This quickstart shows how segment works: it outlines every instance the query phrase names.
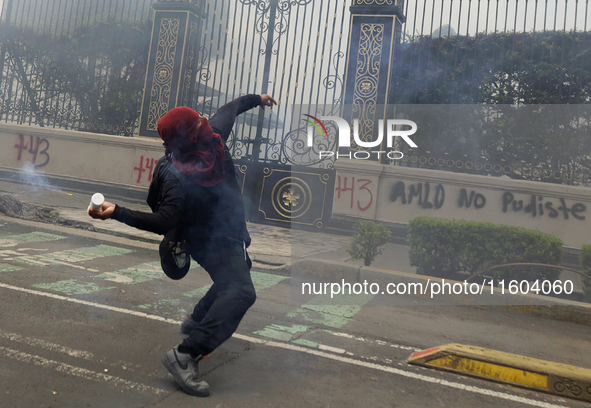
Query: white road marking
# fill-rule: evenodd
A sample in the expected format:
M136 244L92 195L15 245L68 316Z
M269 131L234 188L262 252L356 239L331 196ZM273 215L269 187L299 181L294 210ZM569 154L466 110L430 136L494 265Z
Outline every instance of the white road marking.
M104 274L109 275L114 277L112 278L105 278L105 280L110 281L112 281L118 283L129 283L133 282L133 279L116 273L110 272L104 272Z
M12 240L4 239L0 239L0 247L13 247L18 245L18 243Z
M90 360L94 358L93 354L88 352L76 350L57 344L52 343L37 339L22 336L14 333L10 333L4 332L0 330L0 338L8 339L9 340L24 343L33 346L42 348L53 351L59 352L73 357L85 359Z
M0 257L4 257L4 260L13 260L13 258L5 258L8 256L16 256L14 255L23 256L21 255L27 251L45 251L48 249L44 249L24 248L20 248L16 250L22 252L10 251L0 251Z
M71 298L55 294L35 290L18 287L0 283L0 287L4 288L37 295L84 305L127 314L164 322L176 324L180 324L180 321L166 318L132 310L115 307L107 305L90 302L74 298Z
M20 256L24 255L22 254L24 253L11 250L0 250L0 257L5 257Z
M323 344L319 344L318 347L319 349L332 352L335 353L341 354L345 354L346 350L345 349L328 346Z
M376 364L358 360L347 357L326 353L318 350L306 348L290 344L259 339L235 333L232 337L253 343L300 352L330 359L341 362L382 371L406 377L461 390L521 403L528 405L545 408L568 408L565 406L557 405L504 393L436 378L386 366Z
M333 335L338 337L342 337L363 342L369 343L373 343L377 344L381 346L388 346L392 348L396 348L404 350L413 351L421 351L421 348L410 347L392 343L385 342L387 341L367 339L363 337L359 337L346 333L339 332L335 332L327 329L327 332Z
M87 268L83 266L57 260L59 258L52 258L41 256L36 256L36 259L31 256L20 256L11 260L21 261L27 263L32 263L43 267L46 266L53 265L51 264L63 265L78 269L85 270L92 272L99 272L99 270L91 268Z
M79 358L90 361L94 361L114 367L122 368L129 371L134 371L131 367L130 369L131 364L121 361L114 363L104 362L103 360L95 358L94 354L90 352L73 349L68 347L38 339L19 335L20 334L4 332L0 330L0 338L9 339L7 340L23 343L32 346L68 355L72 357ZM136 365L136 368L141 367Z
M460 390L510 401L518 402L527 405L544 408L568 408L565 406L557 405L505 393L463 384L416 373L396 368L358 360L340 355L331 354L323 351L298 346L291 344L256 338L251 336L234 333L232 337L252 343L299 352L361 367L373 369L429 383L436 384ZM163 322L179 325L180 321L122 308L115 307L62 296L0 283L0 288L8 289L32 294L94 307ZM95 375L99 373L90 372ZM5 349L0 346L0 350Z
M143 393L148 392L158 395L169 394L171 393L165 390L145 385L117 377L93 371L37 356L0 346L0 355L20 361L34 364L35 365L53 369L56 371L93 381L102 381L114 386L136 391Z

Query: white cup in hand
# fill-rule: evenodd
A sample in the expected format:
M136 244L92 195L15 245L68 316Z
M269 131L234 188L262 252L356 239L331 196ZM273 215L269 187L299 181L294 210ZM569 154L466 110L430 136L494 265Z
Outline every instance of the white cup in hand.
M95 211L99 212L102 211L102 205L105 201L104 196L100 193L95 193L92 197L90 203L90 208Z

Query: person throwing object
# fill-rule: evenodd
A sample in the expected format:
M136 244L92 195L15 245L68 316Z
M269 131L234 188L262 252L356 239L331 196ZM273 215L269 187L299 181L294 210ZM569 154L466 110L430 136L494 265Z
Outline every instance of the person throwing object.
M207 271L213 282L212 286L181 324L181 332L187 335L183 342L173 348L162 357L162 362L184 391L195 396L209 396L209 384L199 379L198 362L218 347L234 333L246 312L255 301L256 295L250 274L251 262L247 252L251 239L246 227L245 212L235 168L226 143L238 115L257 106L268 107L278 104L270 95L243 95L220 108L209 120L187 107L176 107L164 115L157 124L165 149L165 156L158 161L148 193L147 202L153 213L132 210L107 202L102 203L101 211L88 210L89 215L96 219L114 219L137 228L166 236L163 242L185 240L187 253ZM177 277L164 268L166 274L174 279L183 278L188 266Z

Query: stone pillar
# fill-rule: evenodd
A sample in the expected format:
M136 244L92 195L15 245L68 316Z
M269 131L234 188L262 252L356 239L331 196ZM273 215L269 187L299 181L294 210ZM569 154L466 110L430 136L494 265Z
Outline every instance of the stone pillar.
M404 21L402 10L404 0L351 0L351 25L347 57L347 68L345 76L345 91L343 116L351 125L351 135L353 135L353 119L359 119L359 133L361 141L371 141L377 139L377 127L379 119L386 119L384 108L388 100L390 81L391 62L396 41L399 36L401 25ZM341 151L340 154L365 150L386 150L386 142L384 137L382 146L373 148L362 148L356 145L351 137L352 141L350 150ZM378 160L376 155L371 155L371 160Z
M155 11L142 105L139 128L139 136L147 136L158 137L157 122L163 115L171 109L178 106L187 106L192 107L194 90L196 78L196 67L205 11L203 6L204 0L160 0L152 5Z

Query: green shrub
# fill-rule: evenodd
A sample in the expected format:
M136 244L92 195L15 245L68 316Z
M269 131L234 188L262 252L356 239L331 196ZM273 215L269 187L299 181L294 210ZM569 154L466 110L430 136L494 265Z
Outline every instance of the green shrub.
M563 241L550 234L518 227L473 221L451 220L426 217L417 217L409 222L409 235L408 239L410 246L409 256L411 265L418 267L420 272L428 275L451 278L457 278L460 271L470 275L496 265L521 262L561 265ZM557 279L560 273L560 269L535 266L517 266L495 269L486 274L501 279L533 280L540 279Z
M587 275L591 276L591 245L587 244L582 246L579 257L580 259L580 263L581 271ZM581 279L584 292L587 295L591 295L591 280L587 278L582 276Z
M369 266L375 260L375 256L381 253L381 246L385 244L390 240L391 232L388 228L381 224L378 224L372 221L360 221L355 227L358 234L354 236L350 247L347 251L353 260L363 259L365 266Z

